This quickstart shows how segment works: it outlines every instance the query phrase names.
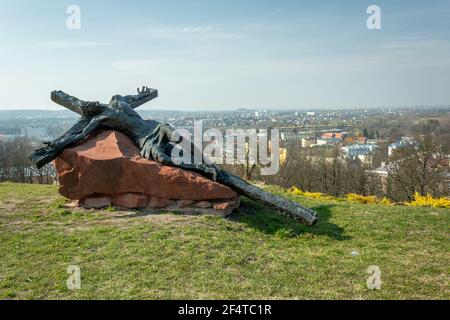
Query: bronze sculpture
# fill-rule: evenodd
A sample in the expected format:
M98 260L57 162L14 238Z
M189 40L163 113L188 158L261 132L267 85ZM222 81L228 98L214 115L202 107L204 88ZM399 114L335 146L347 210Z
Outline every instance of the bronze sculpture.
M83 140L97 129L108 129L121 131L133 140L140 147L142 157L167 165L179 167L183 169L197 172L211 179L227 186L244 196L281 211L295 218L306 225L311 226L317 222L317 217L315 212L294 202L267 192L248 183L240 178L229 173L214 164L209 165L204 162L199 164L190 164L186 163L176 164L171 160L171 153L175 143L180 141L171 141L172 132L175 130L168 125L154 120L143 120L134 109L159 96L157 90L144 87L134 95L123 96L117 95L113 96L109 104L103 104L99 102L89 102L80 100L61 91L53 91L50 98L55 102L81 115L80 120L61 137L51 142L45 142L45 147L38 149L30 156L38 168L52 161L67 148Z

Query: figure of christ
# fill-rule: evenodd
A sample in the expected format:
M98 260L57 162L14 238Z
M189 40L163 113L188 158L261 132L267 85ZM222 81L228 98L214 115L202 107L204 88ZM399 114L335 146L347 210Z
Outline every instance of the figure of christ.
M317 217L314 211L303 207L294 202L267 192L224 170L210 162L194 163L174 162L171 157L173 148L181 141L171 141L174 129L168 125L154 120L144 120L134 109L154 99L158 96L157 90L146 87L137 90L137 95L129 95L125 96L117 95L113 96L108 104L97 102L84 101L60 91L52 91L51 96L52 101L69 109L81 116L80 120L61 137L51 142L44 142L45 146L35 151L30 157L39 169L60 155L65 149L74 145L81 141L98 129L107 129L120 131L133 140L135 144L139 146L142 157L159 162L164 165L180 167L185 170L197 172L210 179L225 185L242 195L289 214L304 224L311 226L316 223ZM191 154L193 158L196 146L191 142Z

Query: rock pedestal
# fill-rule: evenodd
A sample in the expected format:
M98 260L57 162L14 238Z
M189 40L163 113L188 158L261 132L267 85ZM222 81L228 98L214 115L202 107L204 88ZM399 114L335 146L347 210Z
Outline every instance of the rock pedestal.
M199 174L178 168L167 166L141 157L138 148L129 137L117 131L99 131L77 145L66 149L55 161L60 183L59 193L72 200L77 200L81 206L98 209L112 205L118 207L130 209L147 209L155 211L167 210L190 214L197 214L206 213L226 216L239 206L239 198L236 192L225 186L210 180Z

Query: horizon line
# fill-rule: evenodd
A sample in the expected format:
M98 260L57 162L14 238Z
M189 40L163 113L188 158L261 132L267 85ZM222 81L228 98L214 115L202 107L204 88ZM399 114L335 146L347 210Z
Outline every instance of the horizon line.
M245 107L223 108L211 110L207 109L197 108L179 109L159 107L160 108L145 108L145 107L137 109L137 111L155 111L188 112L230 112L247 110L248 111L311 111L338 110L361 110L370 109L374 110L379 109L399 109L432 108L450 108L450 104L436 104L434 105L421 104L417 105L391 106L339 106L317 107L310 108L304 107L277 108ZM65 111L71 111L62 107L44 107L32 108L34 107L16 108L0 107L0 111L48 111L52 112Z

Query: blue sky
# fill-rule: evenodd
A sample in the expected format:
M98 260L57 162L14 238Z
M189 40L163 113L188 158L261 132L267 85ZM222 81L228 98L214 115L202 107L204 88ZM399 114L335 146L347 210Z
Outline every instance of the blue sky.
M450 104L450 0L420 1L364 1L236 0L133 1L103 0L90 1L36 0L0 1L0 108L57 108L49 99L51 90L60 89L84 99L108 101L112 95L134 93L137 86L148 85L160 90L160 97L148 104L147 108L223 110L240 107L281 109L339 107L360 107ZM368 30L366 8L372 4L381 6L382 30ZM68 30L66 9L71 3L81 7L81 30Z

